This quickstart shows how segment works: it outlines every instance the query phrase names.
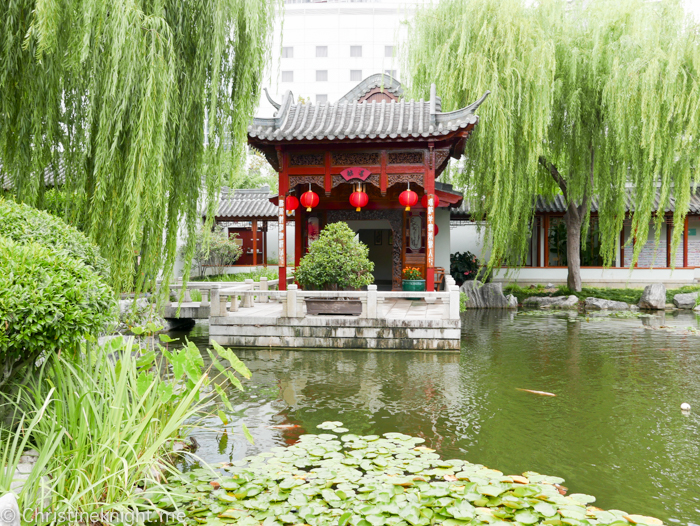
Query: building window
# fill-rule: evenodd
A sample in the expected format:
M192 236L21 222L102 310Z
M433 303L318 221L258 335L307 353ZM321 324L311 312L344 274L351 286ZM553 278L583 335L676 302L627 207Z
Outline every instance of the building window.
M390 70L384 70L384 74L387 75L391 76L392 78L396 79L396 70L392 69Z
M316 80L317 82L321 82L328 81L328 71L326 70L316 70Z
M350 46L350 56L353 57L362 57L362 46Z
M328 47L326 46L316 46L316 57L321 58L329 57L328 56Z
M328 96L325 94L317 94L316 97L316 102L317 104L326 103L328 99Z
M394 56L395 50L395 46L391 45L392 46L385 46L385 57L389 58L393 58Z
M353 81L361 81L362 79L362 71L360 70L351 70L350 73L350 80Z
M293 47L283 47L282 50L282 58L293 58Z
M282 82L293 82L294 80L293 71L282 71Z

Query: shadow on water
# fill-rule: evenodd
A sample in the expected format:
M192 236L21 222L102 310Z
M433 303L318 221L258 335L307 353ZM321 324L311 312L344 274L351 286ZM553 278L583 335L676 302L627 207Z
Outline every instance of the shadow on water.
M700 525L700 341L698 317L686 313L627 319L569 313L478 311L465 313L461 354L386 352L240 350L236 352L254 373L244 393L231 393L236 411L226 432L219 421L211 419L212 432L198 431L199 455L208 462L232 461L280 445L293 444L300 434L317 432L316 425L327 420L341 420L353 434L377 434L396 431L426 438L426 443L447 458L461 458L512 474L530 470L566 478L569 491L597 496L597 506L659 517L669 523ZM208 325L199 323L187 336L203 349L208 343ZM242 417L255 438L254 446L247 442L239 428ZM680 403L689 402L694 410L687 416L680 412ZM556 397L540 396L517 388L551 392Z

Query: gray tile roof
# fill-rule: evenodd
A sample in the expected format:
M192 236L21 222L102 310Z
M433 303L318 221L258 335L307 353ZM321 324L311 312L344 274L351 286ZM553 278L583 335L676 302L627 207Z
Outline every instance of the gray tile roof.
M364 139L441 137L459 129L463 129L478 122L478 116L474 113L488 95L488 92L477 101L469 106L452 112L443 113L433 84L430 100L410 101L386 101L358 102L357 98L368 91L373 81L355 92L351 92L336 103L296 103L290 90L286 92L282 102L272 118L255 118L248 128L249 138L272 141ZM397 90L394 85L399 83L389 77L389 86Z
M277 220L278 207L269 201L271 196L269 187L268 185L255 189L239 189L231 191L227 188L222 189L222 191L216 215L217 220L248 220L252 219L269 220Z
M567 209L563 195L558 195L551 199L546 199L538 195L535 205L536 211L543 213L565 213ZM689 213L694 214L700 214L700 188L691 194L689 209ZM635 208L635 201L634 188L626 188L625 204L626 212L633 212ZM464 217L470 214L469 200L465 199L461 206L452 210L452 215L456 217ZM599 208L599 200L594 196L591 203L591 212L598 212ZM675 209L675 199L671 197L669 205L665 208L664 212L673 212ZM653 207L653 211L657 211L659 202L659 191L657 193Z

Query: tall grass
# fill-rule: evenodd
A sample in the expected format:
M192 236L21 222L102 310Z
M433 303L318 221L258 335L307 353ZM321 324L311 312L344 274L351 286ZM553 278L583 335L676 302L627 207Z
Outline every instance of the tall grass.
M132 509L155 509L139 498L142 488L160 488L167 497L168 490L160 485L174 470L171 461L172 441L184 435L213 404L215 395L222 390L217 384L215 391L208 388L211 381L201 368L203 362L198 350L191 344L178 352L140 350L131 339L117 338L104 349L87 347L80 361L71 361L57 355L48 359L35 379L25 386L19 386L16 397L4 396L4 403L18 419L15 425L1 431L0 460L9 468L0 473L0 493L9 491L14 470L23 451L32 446L39 452L39 459L19 495L20 508L43 510L46 504L55 513L89 513L126 512ZM220 355L230 360L235 369L245 376L250 374L231 351L221 349ZM215 360L215 366L240 386L232 371ZM45 495L51 503L41 501Z

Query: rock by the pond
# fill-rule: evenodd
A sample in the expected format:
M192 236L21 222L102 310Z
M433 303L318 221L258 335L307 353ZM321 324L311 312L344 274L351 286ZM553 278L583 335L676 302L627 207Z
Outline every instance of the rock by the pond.
M16 496L12 493L8 493L1 497L0 498L0 526L20 526L20 514Z
M673 299L673 302L677 308L682 309L695 309L697 299L700 294L700 292L694 292L692 293L676 294Z
M541 309L569 309L576 308L578 304L578 299L574 294L569 296L541 297L534 296L527 298L523 301L523 306L534 307L538 307Z
M501 283L489 283L483 284L477 281L465 281L460 288L460 291L465 293L467 296L466 308L471 309L502 309L509 308L509 303L503 293Z
M664 310L666 306L666 289L664 284L660 283L655 283L657 284L648 285L644 290L638 305L641 309L660 310Z
M518 306L518 298L511 294L506 296L506 299L508 303L508 308L516 309Z
M125 314L133 308L134 300L132 299L123 299L118 302L119 304L120 314L123 315ZM137 312L141 312L147 310L151 304L147 298L139 298L135 300L136 304L136 308Z
M598 298L592 297L588 297L585 301L585 310L630 310L630 305L625 302L609 300Z

